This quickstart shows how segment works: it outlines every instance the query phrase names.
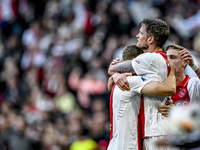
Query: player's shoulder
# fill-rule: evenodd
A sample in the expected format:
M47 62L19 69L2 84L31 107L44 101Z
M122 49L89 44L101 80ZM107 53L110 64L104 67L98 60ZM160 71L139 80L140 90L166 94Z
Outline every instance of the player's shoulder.
M161 53L152 52L154 53L146 52L148 53L144 53L138 56L146 56L150 57L155 56L161 56ZM165 55L165 54L164 53L164 55Z
M187 87L188 90L191 90L195 88L200 88L200 81L198 77L191 77L188 82Z
M137 57L136 56L136 60L139 59L140 60L144 60L149 62L150 61L156 60L163 59L162 55L161 55L158 53L153 53L147 52L149 53L144 53L140 55Z
M200 82L200 79L197 77L190 77L189 82L191 83L196 82Z
M163 55L166 55L167 54L166 51L156 51L155 53Z
M147 53L140 54L140 55L135 58L151 58L151 59L155 57L160 55L161 54L147 52Z
M158 54L163 57L167 59L167 53L164 51L157 51L154 53Z

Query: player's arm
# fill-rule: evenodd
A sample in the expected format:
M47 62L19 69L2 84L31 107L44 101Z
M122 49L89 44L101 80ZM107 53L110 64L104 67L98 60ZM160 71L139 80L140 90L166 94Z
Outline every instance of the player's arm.
M132 76L132 74L130 73L118 74L120 73L115 73L108 79L108 83L107 85L108 91L110 91L111 93L114 83L123 91L127 90L131 90L129 88L129 85L127 81L126 83L127 79L126 81L126 76Z
M108 74L111 76L115 73L130 73L135 74L135 72L132 66L132 60L129 60L125 61L118 63L114 65L111 65L108 70Z
M195 63L191 54L187 49L183 49L185 50L180 51L181 58L184 62L185 60L189 66L194 70L200 80L200 66L196 63Z
M134 69L127 69L126 65L127 66L129 64L129 67L132 68L131 59L129 63L128 64L128 61L119 62L120 60L121 59L117 58L113 60L110 65L108 71L108 73L110 76L114 76L112 75L116 74L114 79L114 83L116 83L116 84L120 89L124 91L126 90L130 90L128 82L125 75L124 74L120 74L118 73L130 72L132 72L130 71ZM110 88L112 89L109 84L108 90L110 90ZM110 84L110 80L108 83ZM125 71L122 71L123 70Z
M108 82L107 87L109 92L111 92L114 84L113 77L111 76L108 80Z
M162 82L152 81L148 83L142 88L141 93L149 95L157 95L170 96L176 93L176 84L175 69L173 65L172 65L170 61L169 61L171 68L169 76L164 80L166 81Z

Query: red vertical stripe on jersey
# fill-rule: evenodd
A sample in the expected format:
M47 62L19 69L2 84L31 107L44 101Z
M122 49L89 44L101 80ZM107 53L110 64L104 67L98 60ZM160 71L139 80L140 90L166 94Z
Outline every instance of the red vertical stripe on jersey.
M142 130L141 132L142 127L140 126L142 126L141 121L140 113L141 114L140 112L138 115L137 129L138 141L138 150L142 150L142 139L141 134L142 136ZM141 108L140 111L141 113Z
M111 139L112 139L113 135L113 95L116 84L114 84L112 90L110 97L110 138L109 143Z
M169 61L168 63L166 52L162 51L157 51L155 52L161 54L164 59L165 59L167 67L167 72L168 70L167 75L168 76L170 72L170 70Z
M143 140L145 137L145 113L144 104L143 93L141 96L141 103L140 108L140 112L139 116L140 114L141 124L141 133L142 131L141 136Z

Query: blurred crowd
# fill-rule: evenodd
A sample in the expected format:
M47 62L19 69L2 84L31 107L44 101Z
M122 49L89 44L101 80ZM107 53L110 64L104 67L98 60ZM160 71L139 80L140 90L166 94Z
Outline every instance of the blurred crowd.
M107 90L107 81L108 77L107 70L110 63L116 57L121 58L122 49L127 45L132 44L137 42L136 35L138 33L139 23L144 18L161 18L169 24L171 30L170 37L166 44L172 42L185 47L190 51L198 62L200 55L200 0L93 0L0 0L0 134L0 150L79 150L83 144L86 139L90 139L89 143L93 144L93 149L104 150L107 148L109 139L109 98L110 94Z

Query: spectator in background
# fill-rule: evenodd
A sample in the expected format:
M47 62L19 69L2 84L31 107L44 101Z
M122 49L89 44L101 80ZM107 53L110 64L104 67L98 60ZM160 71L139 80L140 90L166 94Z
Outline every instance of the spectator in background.
M8 149L11 150L21 150L21 149L25 150L29 150L31 147L31 143L30 139L26 136L25 131L26 127L25 129L26 124L22 116L18 116L16 115L13 119L11 123L11 128L12 128L11 132L9 132L6 134L1 135L1 139L6 143L7 143Z
M98 145L94 140L90 139L89 139L85 138L87 139L82 139L78 140L73 143L71 144L73 145L71 145L69 150L92 150L90 149L94 150L98 150Z
M199 65L200 65L200 47L199 43L200 37L200 33L199 33L194 37L193 44L193 49L195 50L188 50L191 54L193 58L194 61ZM185 69L185 74L190 76L191 77L197 77L196 73L191 67L190 68L188 64Z

